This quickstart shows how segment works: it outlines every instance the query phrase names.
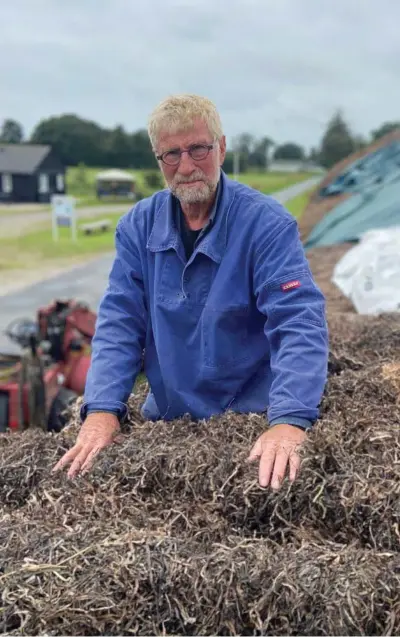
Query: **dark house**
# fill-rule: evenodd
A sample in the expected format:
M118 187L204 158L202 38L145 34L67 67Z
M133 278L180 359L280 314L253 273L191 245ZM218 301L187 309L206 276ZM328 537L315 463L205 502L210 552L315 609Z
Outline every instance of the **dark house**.
M65 167L50 146L44 145L22 144L0 144L0 203L13 202L50 202L52 194L65 194Z

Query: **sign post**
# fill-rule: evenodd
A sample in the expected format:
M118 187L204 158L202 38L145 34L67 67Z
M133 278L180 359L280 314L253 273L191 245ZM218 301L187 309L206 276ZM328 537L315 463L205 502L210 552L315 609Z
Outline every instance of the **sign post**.
M64 195L53 195L51 200L52 208L52 232L54 241L58 241L59 237L58 227L70 227L72 240L76 243L77 237L75 201L77 201L72 197Z

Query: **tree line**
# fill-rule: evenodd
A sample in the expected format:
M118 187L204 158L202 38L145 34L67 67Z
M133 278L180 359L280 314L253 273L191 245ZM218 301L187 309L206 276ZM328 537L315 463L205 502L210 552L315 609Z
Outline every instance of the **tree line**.
M111 129L103 127L96 123L73 114L65 114L44 119L38 123L29 138L25 138L22 124L10 118L4 120L0 133L0 143L17 143L50 144L66 166L73 166L83 164L96 167L107 166L136 169L155 169L157 165L146 129L129 132L121 125ZM270 160L285 160L306 161L316 163L326 168L330 167L353 152L362 148L386 134L400 127L400 122L386 122L371 132L367 139L353 133L341 111L336 111L328 123L318 146L308 151L294 141L278 144L269 136L256 137L248 133L242 133L236 137L227 153L223 169L229 173L234 172L235 160L239 160L240 171L265 170Z

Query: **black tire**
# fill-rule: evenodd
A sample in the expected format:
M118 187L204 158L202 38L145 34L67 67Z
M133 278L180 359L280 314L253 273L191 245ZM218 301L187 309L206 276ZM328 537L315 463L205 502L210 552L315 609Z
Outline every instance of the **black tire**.
M4 392L0 392L0 433L6 433L9 429L9 398L8 393Z
M54 399L50 411L48 419L48 430L58 432L62 430L67 421L67 417L66 412L72 403L78 398L78 394L69 389L62 387Z

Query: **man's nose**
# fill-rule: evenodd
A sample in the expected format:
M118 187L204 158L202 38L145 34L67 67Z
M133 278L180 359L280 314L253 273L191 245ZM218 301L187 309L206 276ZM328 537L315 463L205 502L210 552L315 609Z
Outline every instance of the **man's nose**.
M189 154L190 153L184 152L181 155L180 163L178 168L178 172L184 175L190 175L195 169L195 165L192 159Z

